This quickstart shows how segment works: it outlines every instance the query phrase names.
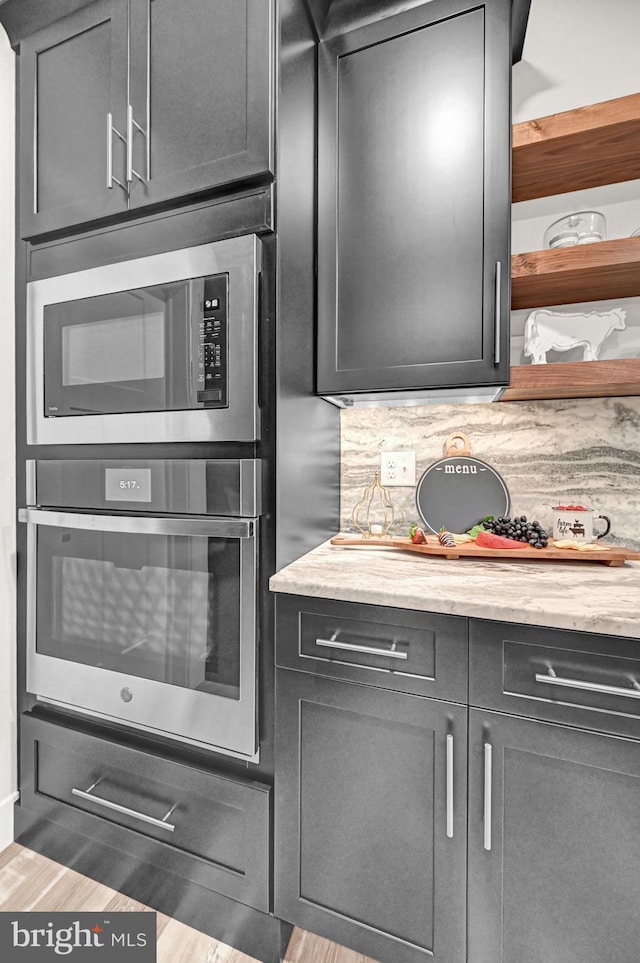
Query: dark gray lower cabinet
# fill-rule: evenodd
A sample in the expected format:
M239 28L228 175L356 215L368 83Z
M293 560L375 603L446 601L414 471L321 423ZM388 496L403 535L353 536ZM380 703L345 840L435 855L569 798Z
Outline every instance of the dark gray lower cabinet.
M640 742L612 736L472 709L469 732L469 963L633 963L640 958L638 900L640 892Z
M276 893L274 910L279 917L387 963L461 963L465 960L466 842L466 771L467 707L286 669L277 669Z
M280 596L277 601L277 740L275 801L276 915L385 963L636 963L640 958L640 759L637 640L474 619L469 621L469 696L464 620L350 603ZM400 691L410 678L427 696ZM434 665L423 664L431 651Z
M267 913L270 907L269 830L271 788L265 784L229 776L195 764L178 762L93 734L24 714L21 719L21 805L32 814L126 854L135 854L140 861Z

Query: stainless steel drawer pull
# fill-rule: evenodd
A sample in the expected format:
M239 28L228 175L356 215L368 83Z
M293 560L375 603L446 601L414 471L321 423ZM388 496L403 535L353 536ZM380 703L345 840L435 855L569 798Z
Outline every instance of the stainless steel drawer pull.
M409 657L406 652L393 649L381 649L373 646L361 645L353 643L341 642L333 638L328 640L317 638L315 641L318 646L328 647L341 650L360 652L366 654L376 655L405 660Z
M162 819L156 818L113 802L102 797L93 794L93 789L102 781L99 779L86 790L80 790L74 787L70 792L74 795L108 809L130 816L167 831L174 832L177 826L167 821L177 807L177 802L170 808Z
M631 681L632 688L614 686L606 684L596 683L557 676L552 668L549 668L548 674L540 673L536 673L535 678L536 682L572 688L590 692L620 696L640 700L640 682L633 679Z
M492 820L492 746L488 743L484 743L484 849L491 852L492 844L491 824Z
M446 739L446 834L448 838L453 838L454 832L454 815L453 802L454 780L453 764L454 760L454 738L452 734L447 734Z

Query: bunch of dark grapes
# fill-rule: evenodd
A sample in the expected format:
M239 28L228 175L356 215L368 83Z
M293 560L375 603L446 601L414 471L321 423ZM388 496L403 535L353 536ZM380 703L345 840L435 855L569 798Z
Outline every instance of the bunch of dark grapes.
M524 514L513 518L501 516L491 521L483 521L483 527L495 534L506 538L525 543L535 548L545 548L548 544L549 535L536 520L529 522Z

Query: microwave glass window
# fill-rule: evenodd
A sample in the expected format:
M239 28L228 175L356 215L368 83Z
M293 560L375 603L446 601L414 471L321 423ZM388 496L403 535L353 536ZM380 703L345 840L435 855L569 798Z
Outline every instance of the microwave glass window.
M193 405L197 387L194 382L193 360L204 302L204 278L44 305L44 413L46 417L80 416L84 414L129 413L187 409Z
M122 319L107 319L103 321L65 326L62 331L62 382L63 386L130 382L134 383L163 378L165 374L165 321L163 311Z
M42 527L38 533L38 572L37 652L47 656L88 665L237 700L240 693L240 541L235 539L100 532Z

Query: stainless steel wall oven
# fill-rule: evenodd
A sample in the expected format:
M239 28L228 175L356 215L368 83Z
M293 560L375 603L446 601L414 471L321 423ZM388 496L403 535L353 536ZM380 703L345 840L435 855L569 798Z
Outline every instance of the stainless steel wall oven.
M257 377L259 291L262 250L258 236L247 235L34 281L27 285L27 443L32 444L60 444L201 441L255 441L260 435Z
M257 555L260 502L260 461L248 459L178 460L164 461L33 461L28 463L28 508L20 511L19 519L27 524L27 689L42 700L257 762L258 755L257 718Z

